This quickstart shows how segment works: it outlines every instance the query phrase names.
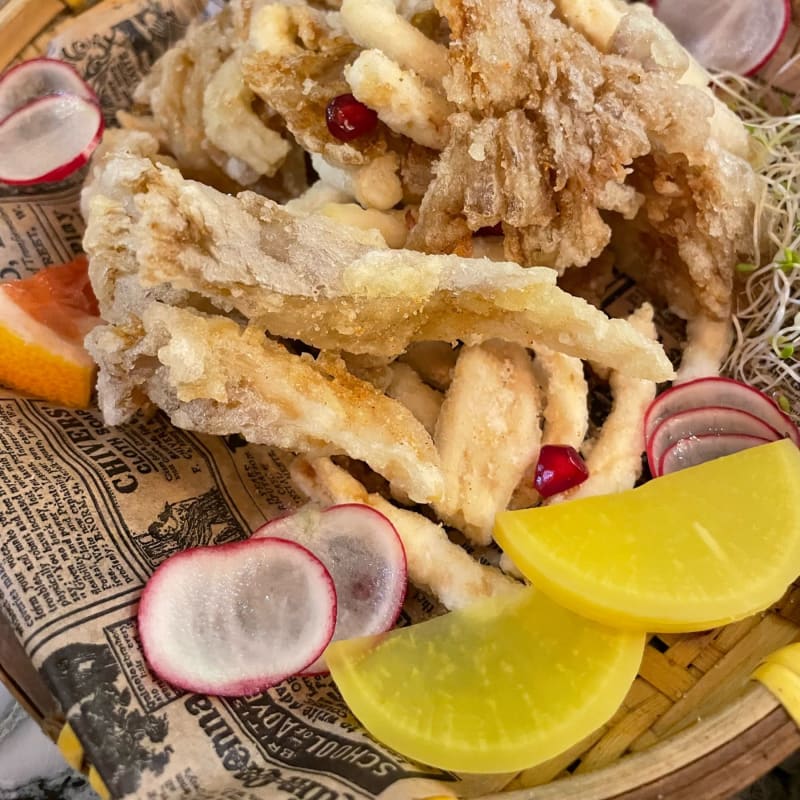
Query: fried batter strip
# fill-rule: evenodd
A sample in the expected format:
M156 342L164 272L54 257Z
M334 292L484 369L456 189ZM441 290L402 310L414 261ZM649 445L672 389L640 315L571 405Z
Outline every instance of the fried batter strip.
M429 39L420 31L398 14L394 0L343 0L341 10L344 24L352 38L363 47L380 50L391 60L402 67L412 69L419 75L435 84L439 83L449 71L446 48Z
M718 376L724 361L730 350L733 338L733 327L730 320L715 321L701 315L687 321L686 335L687 340L682 353L681 360L674 383L679 383L705 377Z
M528 352L521 346L495 340L462 349L436 425L434 440L440 455L444 486L443 498L434 505L437 516L445 522L458 528L476 545L488 545L492 540L492 529L495 515L506 508L513 492L525 471L537 457L540 439L540 394Z
M592 496L616 493L633 488L642 471L642 456L645 446L642 420L656 393L656 384L652 381L628 377L612 370L609 380L613 398L612 408L597 437L589 445L586 459L589 475L586 481L570 491L548 498L547 503L552 503ZM630 322L643 334L655 340L657 335L653 319L653 307L646 302L629 317Z
M411 345L399 359L403 362L409 364L428 385L445 392L451 383L458 356L458 351L454 349L452 345L446 342L430 342L421 341Z
M91 258L90 272L104 318L112 323L126 320L131 299L117 295L120 273L129 272L146 290L175 289L196 295L225 311L236 311L276 336L300 340L316 348L395 357L414 341L462 341L473 345L494 337L531 347L537 341L559 351L589 359L631 375L663 380L672 376L672 368L660 345L639 334L626 320L609 320L602 312L556 287L556 273L546 268L524 269L515 264L388 249L381 236L318 216L295 217L270 200L247 192L235 198L182 178L177 171L124 152L105 161L103 178L96 180L87 202L88 216L85 246Z
M386 130L381 125L376 133L348 143L333 137L326 126L326 107L332 98L351 91L344 77L344 70L358 55L359 49L330 14L312 9L302 4L280 7L286 16L285 45L279 48L250 52L243 57L242 67L245 84L284 120L287 128L307 152L320 154L330 163L343 166L361 166L387 151Z
M102 327L86 344L100 367L98 390L101 410L109 424L120 424L142 405L144 397L166 412L176 426L216 435L239 433L249 441L317 455L344 454L364 461L417 503L437 499L443 488L436 450L428 433L411 412L370 385L352 376L338 357L323 352L316 360L306 355L297 356L256 329L243 329L232 320L151 302L143 311L140 326Z
M343 71L355 97L368 106L376 110L379 118L394 131L406 136L421 145L435 149L442 149L447 141L447 118L454 109L440 92L425 85L416 74L409 70L404 70L379 50L366 50L359 54L353 63Z
M235 53L225 61L212 77L205 90L203 104L203 120L208 141L233 159L237 159L251 173L247 178L238 180L245 186L253 183L262 175L272 177L283 164L291 149L291 144L277 132L267 127L252 109L253 93L245 86L242 75L240 56ZM229 164L226 170L229 175L236 174L236 167Z
M587 433L589 420L588 399L588 386L584 376L583 362L579 359L556 352L540 345L535 348L534 372L544 394L543 425L541 444L564 445L580 450ZM529 508L538 504L539 496L534 486L535 470L537 458L534 458L516 487L509 508L514 509Z
M405 363L397 361L389 366L390 378L386 390L387 395L401 403L411 411L431 435L433 435L442 405L444 399L442 394L435 389L427 385L413 368Z
M221 156L206 137L203 116L205 90L211 78L231 54L237 41L233 6L225 9L209 22L195 22L190 25L186 35L163 55L136 89L134 99L136 103L149 109L154 123L158 128L160 141L176 159L187 175L225 187L227 177L219 166L218 160Z
M633 264L678 312L691 317L700 310L718 319L730 309L732 271L738 256L749 252L756 181L751 165L724 149L710 134L715 105L707 91L680 83L668 69L612 53L600 53L584 36L554 16L550 0L441 0L436 4L451 26L451 74L444 82L448 97L462 112L450 118L451 138L435 168L435 176L421 204L418 223L408 245L429 252L452 252L474 230L503 221L507 257L525 265L546 264L560 269L584 265L601 254L619 228L642 243Z
M449 540L443 528L418 513L398 508L378 494L368 492L355 478L326 458L311 460L297 457L290 468L295 485L314 501L326 504L354 502L370 505L385 515L395 527L403 543L407 558L409 579L417 586L434 593L449 610L462 608L482 598L519 591L522 585L505 576L500 570L480 563L459 546Z

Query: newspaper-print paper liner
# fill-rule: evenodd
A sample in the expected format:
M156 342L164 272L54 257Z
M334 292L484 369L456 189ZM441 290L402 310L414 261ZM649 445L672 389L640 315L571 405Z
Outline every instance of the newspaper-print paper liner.
M135 616L140 591L157 564L180 549L242 539L263 522L304 502L289 480L287 453L247 444L239 437L213 438L176 429L161 415L117 428L107 428L98 412L61 409L0 391L0 604L30 658L48 683L94 765L115 797L156 799L178 797L241 800L292 798L307 800L405 799L437 795L471 797L500 790L513 776L459 776L409 762L373 740L354 719L328 676L296 678L254 697L223 699L179 692L156 679L145 664L139 644ZM197 13L218 11L221 0L107 0L61 29L48 52L73 64L96 89L108 121L129 104L134 85ZM24 277L47 265L67 261L81 251L83 224L78 208L81 174L55 187L0 191L0 281ZM629 278L619 278L609 289L606 308L615 315L622 315L642 301ZM407 624L441 611L424 593L411 589L400 624ZM476 554L493 561L497 553Z
M477 795L501 789L512 776L457 776L407 761L372 740L349 712L328 675L293 679L252 698L220 699L180 692L159 681L148 671L139 646L135 616L140 591L157 564L180 549L243 539L261 523L304 502L287 476L288 455L240 439L197 436L175 428L161 415L116 429L105 426L99 412L62 409L0 391L0 605L30 658L47 682L94 764L114 797L171 798L179 794L197 798L339 800ZM107 121L113 123L116 110L128 107L135 84L198 12L215 13L220 3L194 0L128 0L103 3L61 29L48 52L75 65L99 95ZM33 275L41 267L67 261L81 251L83 224L78 205L82 173L56 186L0 190L0 281ZM440 611L428 597L412 589L402 615L403 625Z

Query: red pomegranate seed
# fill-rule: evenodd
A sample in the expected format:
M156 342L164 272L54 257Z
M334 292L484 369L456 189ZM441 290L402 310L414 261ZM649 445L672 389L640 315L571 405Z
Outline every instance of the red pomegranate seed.
M587 467L579 453L572 446L556 445L546 445L541 448L535 471L534 486L541 496L548 497L565 491L581 484L588 478L589 474Z
M375 129L378 120L377 113L356 99L353 95L348 93L337 96L330 101L326 109L326 121L328 129L332 136L342 141L351 141L370 133Z

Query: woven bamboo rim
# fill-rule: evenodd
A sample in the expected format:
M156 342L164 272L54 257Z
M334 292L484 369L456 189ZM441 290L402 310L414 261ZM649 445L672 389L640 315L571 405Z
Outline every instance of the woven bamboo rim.
M800 581L768 612L712 631L687 635L661 635L650 638L639 674L622 707L608 724L562 755L519 776L504 792L487 796L485 800L726 800L800 748L800 730L773 695L748 679L754 668L771 652L800 639ZM53 740L57 740L65 719L0 613L0 679ZM76 0L6 0L6 5L15 4L16 21L27 7L31 16L41 18L44 6L49 6L49 20L36 26L28 25L29 41L18 38L16 44L0 55L0 67L42 54L54 28L68 23L67 5L76 5ZM0 29L0 41L9 41ZM4 5L0 0L0 23Z

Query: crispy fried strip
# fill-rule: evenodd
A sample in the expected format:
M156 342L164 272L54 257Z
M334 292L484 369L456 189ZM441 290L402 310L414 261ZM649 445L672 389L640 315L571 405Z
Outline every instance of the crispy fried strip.
M526 469L537 457L540 439L540 394L527 350L521 346L495 340L476 346L463 348L457 361L453 378L438 418L434 438L440 457L445 486L441 500L434 507L440 519L460 529L475 545L488 545L492 540L492 529L495 515L506 508L513 492Z
M588 407L588 386L584 377L583 362L579 359L556 352L538 345L535 349L534 371L545 394L543 417L542 444L558 444L570 446L580 450L588 429L589 416ZM513 509L534 507L540 498L534 487L535 457L519 482L509 505Z
M342 19L349 34L361 47L379 49L400 66L412 69L429 81L439 83L449 70L447 49L429 39L420 31L398 14L393 0L343 0L341 8Z
M405 220L405 211L399 210L380 211L373 208L365 209L354 203L344 203L332 202L324 205L319 209L319 213L344 225L356 227L366 230L375 230L379 232L389 247L397 249L403 247L407 238L408 230Z
M252 109L253 94L245 84L242 75L240 58L235 55L227 59L213 76L205 89L203 107L203 120L208 140L222 151L244 163L253 173L252 183L261 175L273 176L282 165L290 150L290 145L279 133L267 127L255 114Z
M638 3L634 8L616 0L555 0L556 8L570 26L579 31L603 53L614 52L634 57L646 66L644 55L658 66L677 70L676 78L683 84L694 86L708 93L714 101L714 114L710 122L713 135L722 146L733 154L743 158L749 158L750 148L747 132L739 118L723 103L707 89L710 79L706 71L677 41L669 29L653 15L652 9ZM635 48L651 42L645 54L630 51L631 39Z
M295 42L298 31L298 26L292 15L290 7L279 3L271 3L261 7L254 12L250 22L248 41L252 49L258 52L265 51L274 56L283 56L296 55L301 49Z
M657 386L653 381L631 378L612 370L610 381L613 398L613 406L597 438L592 442L586 462L589 472L589 478L573 490L548 498L549 503L620 492L633 488L641 473L644 444L643 420L645 412L655 396ZM653 320L653 308L649 303L645 303L628 318L639 331L655 340L657 335Z
M462 341L471 345L494 337L531 347L538 342L571 355L587 358L628 374L659 380L672 377L672 368L661 346L643 336L625 320L611 320L590 304L557 288L555 271L545 268L521 268L517 264L388 249L377 235L316 216L297 218L266 198L245 192L235 198L182 178L178 172L128 154L105 162L104 176L94 181L84 245L92 258L90 270L104 318L114 323L131 312L115 301L114 289L106 289L110 271L135 264L139 283L146 288L164 287L199 294L227 312L234 309L280 337L298 339L321 349L389 356L401 354L412 341ZM133 185L136 189L136 204L128 202Z
M391 209L403 199L402 185L398 175L399 163L396 154L392 153L377 157L363 167L343 167L330 164L320 154L312 153L311 159L312 165L322 180L343 192L355 197L362 206L381 210Z
M588 386L584 376L583 364L579 359L539 346L536 350L534 368L546 388L546 400L544 413L543 444L565 444L579 449L588 431Z
M674 382L679 383L699 378L719 375L722 364L728 353L732 342L733 328L729 319L718 321L701 315L687 321L687 342L682 354L681 363Z
M240 433L249 441L317 455L343 453L364 461L417 503L435 500L442 492L442 480L435 449L428 433L408 409L349 373L339 357L323 353L315 360L308 356L297 356L256 329L243 330L231 320L152 302L143 312L138 342L135 328L102 329L86 343L101 368L99 395L101 408L110 424L117 424L130 415L133 395L143 393L180 427L218 435Z
M422 146L440 150L444 148L448 140L447 117L455 110L442 93L426 85L413 71L403 69L379 50L366 50L361 53L352 64L344 69L345 77L355 97L376 111L380 119L395 132L408 137Z
M386 394L406 406L423 425L428 432L433 435L444 398L440 392L426 384L415 370L406 363L394 362L389 367L391 379L386 389Z
M321 209L330 204L345 204L352 200L352 195L341 190L319 179L299 196L285 203L284 208L291 213L297 216L304 216L320 212Z
M400 357L400 361L407 363L414 369L427 384L442 391L446 391L452 380L453 373L458 356L458 352L449 342L421 341L410 345L406 352Z
M414 584L433 593L450 610L464 607L479 599L518 591L522 586L504 575L498 569L481 564L448 538L443 528L420 514L398 508L377 494L369 494L362 485L345 471L326 458L311 460L296 458L290 469L295 485L314 501L329 504L352 502L368 504L383 513L394 525L403 543L407 558L409 578Z
M217 181L222 174L210 151L203 123L203 99L208 80L232 52L237 43L234 35L233 10L229 7L206 23L196 22L189 26L185 36L165 53L135 90L134 99L136 103L150 107L154 124L160 127L160 137L183 170L204 180Z

